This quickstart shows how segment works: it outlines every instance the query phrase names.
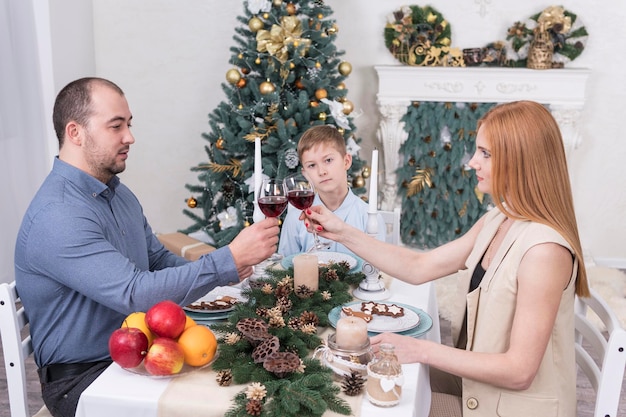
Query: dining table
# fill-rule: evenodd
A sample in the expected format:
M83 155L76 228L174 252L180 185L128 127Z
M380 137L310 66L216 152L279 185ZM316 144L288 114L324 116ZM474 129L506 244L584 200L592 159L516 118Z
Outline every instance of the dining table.
M138 374L122 368L113 362L81 395L75 417L161 417L184 416L222 417L233 405L232 399L247 386L245 385L220 386L216 379L217 373L209 366L183 375L171 377L155 377ZM404 381L400 403L396 406L385 408L372 405L363 393L355 396L347 396L343 392L338 395L351 406L353 416L370 417L397 417L402 416L427 417L429 413L431 394L428 365L416 364L402 364ZM422 310L432 319L432 325L429 330L417 337L440 343L440 331L436 295L433 283L413 285L382 274L389 292L389 297L384 301L404 304ZM332 417L340 415L327 410L323 417ZM327 334L329 329L324 330Z

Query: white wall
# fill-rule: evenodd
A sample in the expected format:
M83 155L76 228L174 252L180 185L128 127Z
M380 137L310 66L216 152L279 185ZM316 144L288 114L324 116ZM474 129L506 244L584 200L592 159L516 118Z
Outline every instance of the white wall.
M189 226L192 222L182 213L188 193L184 187L185 183L197 183L189 168L206 159L201 133L208 130L207 115L225 97L220 87L227 69L237 15L242 14L244 1L192 0L93 0L96 71L98 75L112 79L126 91L134 117L134 131L137 141L131 150L128 167L122 178L136 192L155 231L168 232ZM623 137L626 56L621 51L625 37L626 3L608 2L599 7L585 0L571 0L561 4L581 18L590 34L585 51L571 66L592 68L588 89L588 99L582 122L583 143L573 154L571 161L572 179L583 246L597 262L626 268L626 189L622 165L626 157L626 141ZM397 63L385 47L382 33L386 15L408 2L400 0L327 0L339 25L337 46L346 51L345 59L353 63L353 72L347 82L349 97L363 113L355 122L363 142L362 156L367 160L376 142L375 134L379 116L375 104L377 81L373 65ZM503 1L439 0L427 3L438 9L452 25L452 45L460 48L481 46L504 38L508 27L550 5L538 0L523 2ZM69 25L71 16L54 16Z

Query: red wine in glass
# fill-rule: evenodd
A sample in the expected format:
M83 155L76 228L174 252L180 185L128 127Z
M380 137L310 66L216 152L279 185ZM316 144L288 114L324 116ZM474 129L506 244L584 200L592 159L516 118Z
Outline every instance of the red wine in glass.
M259 207L262 212L268 217L277 217L284 211L287 206L288 202L287 198L283 196L269 196L265 197L260 197L258 200Z
M287 196L288 201L295 207L300 210L303 210L310 207L313 203L315 196L314 190L289 190Z
M296 208L300 210L306 209L312 206L315 196L315 190L313 185L303 174L293 174L284 179L284 184L287 194L288 201ZM330 242L321 242L316 231L313 229L314 242L315 242L313 246L306 251L309 252L313 252L327 249L331 246Z

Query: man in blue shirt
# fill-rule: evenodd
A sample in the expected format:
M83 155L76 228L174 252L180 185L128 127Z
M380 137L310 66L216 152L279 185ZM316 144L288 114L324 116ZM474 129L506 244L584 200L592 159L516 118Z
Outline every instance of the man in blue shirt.
M80 394L110 363L107 339L129 313L146 310L158 301L169 299L181 305L191 303L217 286L233 284L250 275L252 266L269 257L277 248L279 227L277 219L267 219L244 229L229 245L201 257L198 261L190 262L166 250L153 233L135 196L117 177L125 168L130 146L135 140L130 130L132 115L122 90L112 82L98 78L83 78L69 84L57 95L53 115L54 126L59 142L59 153L52 170L29 206L18 234L15 253L15 278L18 291L29 318L35 361L39 369L44 402L54 416L74 416Z

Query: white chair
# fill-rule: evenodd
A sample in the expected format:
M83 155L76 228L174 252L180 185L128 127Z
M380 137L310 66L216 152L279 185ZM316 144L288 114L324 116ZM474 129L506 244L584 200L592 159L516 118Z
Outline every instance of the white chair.
M399 245L401 243L400 236L400 221L401 211L399 207L395 207L392 211L385 211L379 210L379 213L382 217L387 227L386 236L386 241L395 245Z
M596 400L594 417L616 417L619 404L622 385L626 364L626 331L621 326L617 317L607 304L595 291L591 289L591 296L587 298L576 297L575 327L576 331L576 361L589 380L596 392ZM599 318L605 326L608 336L608 340L598 328L587 318L587 309L592 310ZM590 346L598 357L601 366L599 366L585 346ZM586 341L584 347L582 342Z
M28 323L28 319L22 306L15 305L19 298L14 282L0 284L0 331L9 397L11 417L26 417L30 416L28 404L25 359L33 352L33 348L30 335L22 339L22 331ZM52 416L44 405L34 417Z

